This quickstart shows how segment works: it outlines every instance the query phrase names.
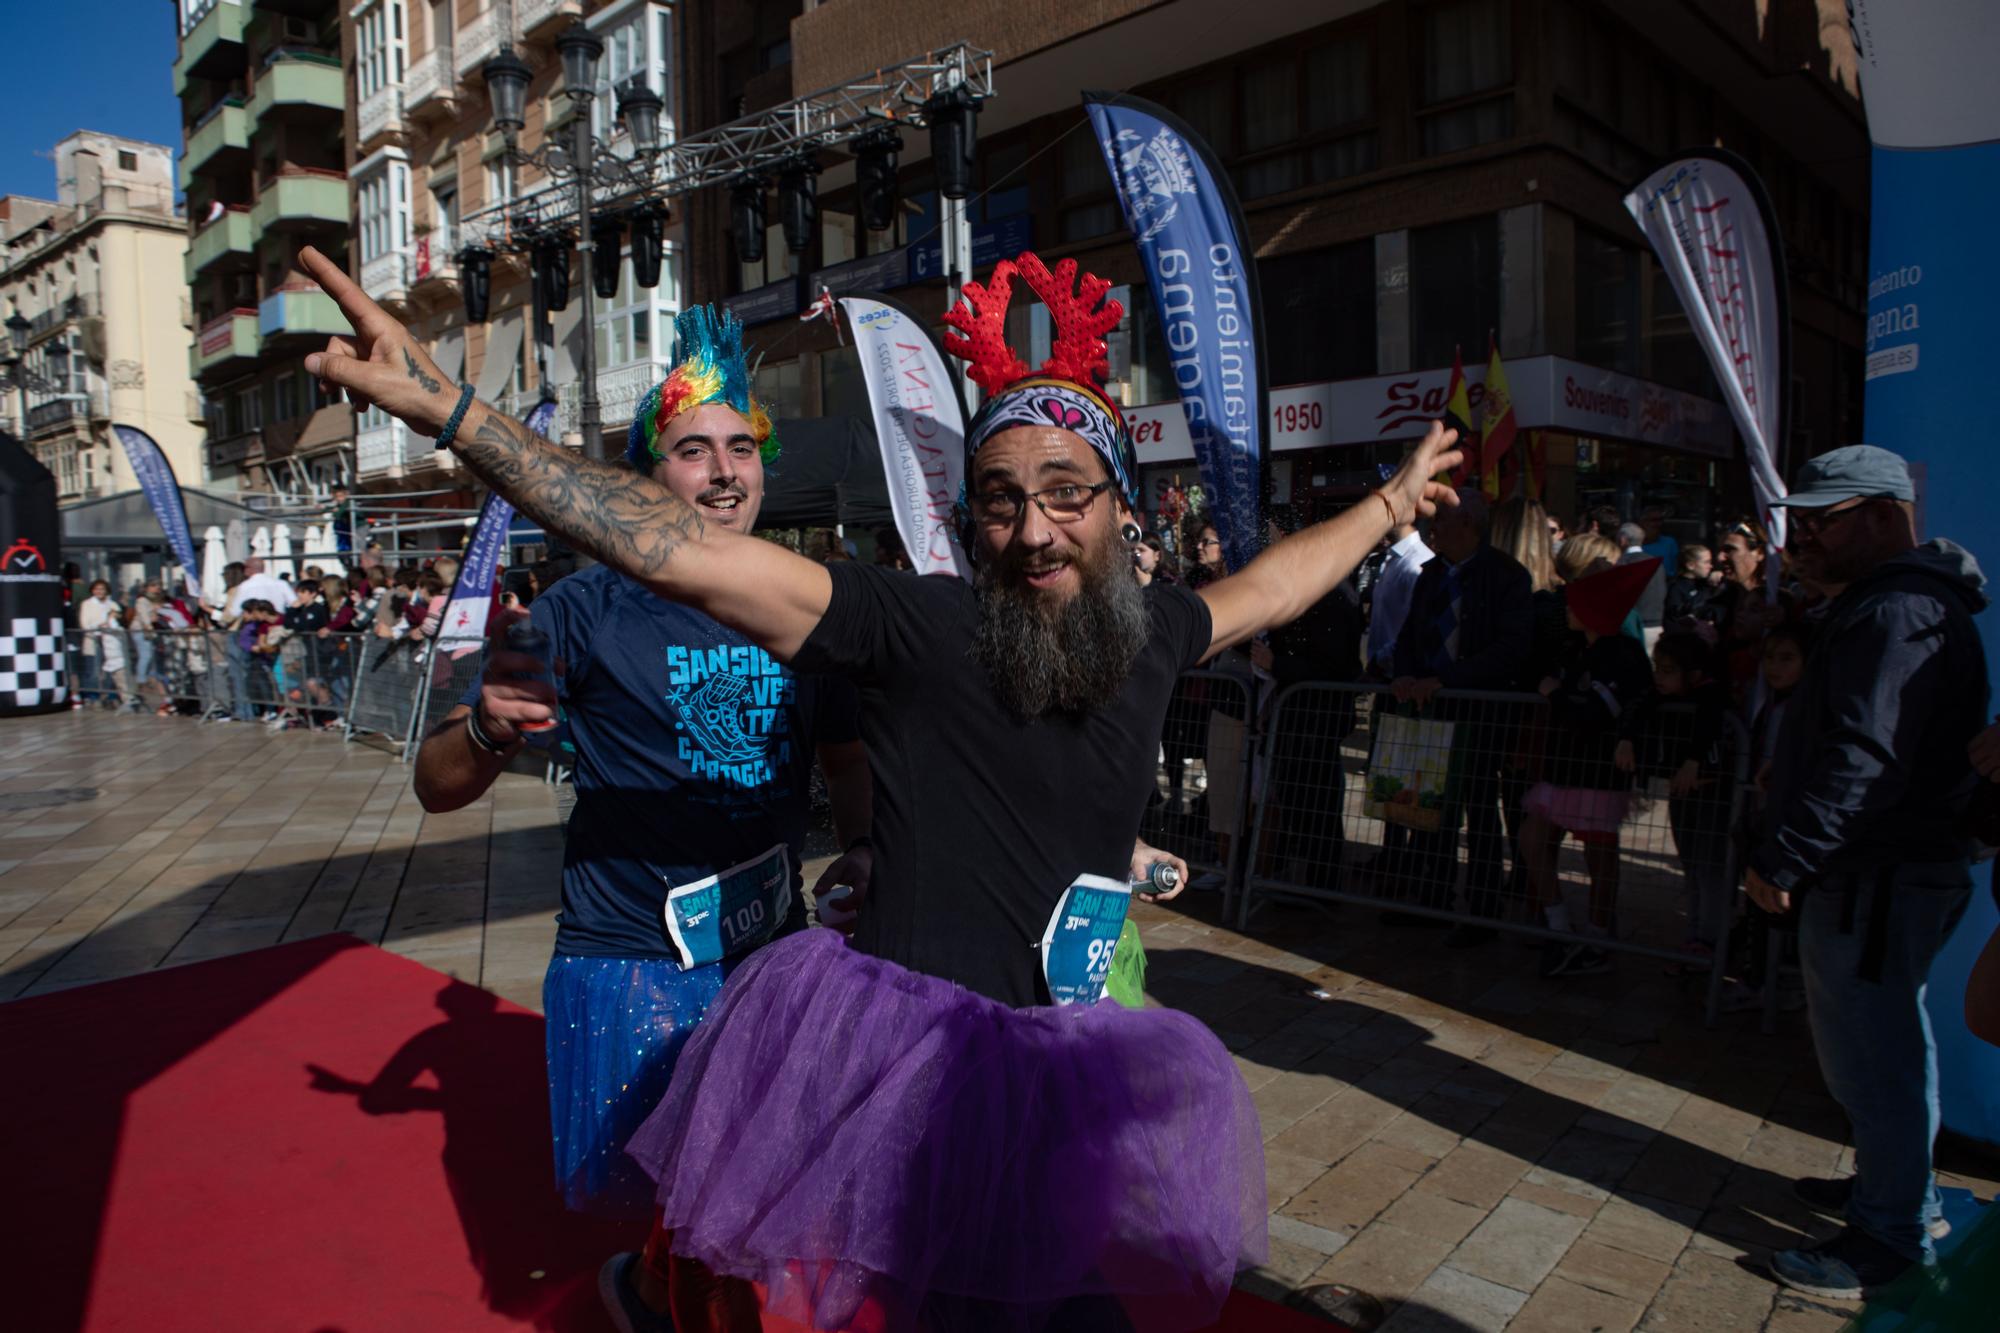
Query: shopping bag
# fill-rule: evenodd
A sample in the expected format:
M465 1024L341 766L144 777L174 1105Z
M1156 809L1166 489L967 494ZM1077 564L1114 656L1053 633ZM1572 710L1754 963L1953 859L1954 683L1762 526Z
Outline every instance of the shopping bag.
M1378 712L1374 724L1374 753L1368 773L1364 811L1366 815L1417 830L1433 832L1441 828L1450 793L1454 723Z

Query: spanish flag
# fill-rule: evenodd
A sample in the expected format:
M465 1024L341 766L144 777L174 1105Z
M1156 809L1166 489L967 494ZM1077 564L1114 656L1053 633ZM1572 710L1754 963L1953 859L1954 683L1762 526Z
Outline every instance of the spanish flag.
M1478 443L1463 364L1461 351L1456 347L1444 416L1445 427L1458 431L1458 447L1463 460L1450 476L1451 485L1458 486L1464 484L1478 454ZM1441 475L1433 479L1441 482L1446 479Z
M1518 492L1530 500L1540 502L1545 484L1546 450L1546 440L1542 431L1532 430L1527 433L1522 462L1517 474L1519 483Z
M1501 491L1501 464L1514 442L1516 426L1511 397L1500 355L1495 341L1492 347L1485 385L1481 456L1482 470L1482 490L1489 500L1498 501Z

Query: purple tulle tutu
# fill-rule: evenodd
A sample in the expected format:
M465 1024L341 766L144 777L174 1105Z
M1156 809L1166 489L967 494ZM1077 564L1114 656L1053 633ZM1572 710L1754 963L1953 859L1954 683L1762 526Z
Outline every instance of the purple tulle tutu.
M954 985L850 950L834 932L811 929L754 953L727 984L682 1054L667 1095L627 1148L654 1178L675 1249L720 1271L766 1283L771 1311L825 1330L862 1322L892 1330L939 1323L945 1309L974 1311L979 1328L1035 1328L1065 1303L1113 1297L1142 1331L1191 1329L1214 1321L1236 1272L1265 1258L1267 1205L1258 1114L1228 1053L1198 1020L1173 1010L1096 1007L1012 1009Z

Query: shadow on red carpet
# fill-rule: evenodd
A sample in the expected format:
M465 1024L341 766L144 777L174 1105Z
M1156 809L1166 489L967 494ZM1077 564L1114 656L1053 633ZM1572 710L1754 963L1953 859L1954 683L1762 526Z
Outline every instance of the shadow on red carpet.
M163 1333L231 1328L347 1333L538 1328L558 1333L601 1333L609 1324L596 1302L594 1272L609 1252L638 1245L640 1228L579 1218L563 1209L552 1187L541 1017L497 997L346 936L331 936L0 1005L0 1060L11 1085L0 1105L10 1239L0 1263L8 1328ZM1237 1292L1219 1328L1309 1333L1329 1326Z

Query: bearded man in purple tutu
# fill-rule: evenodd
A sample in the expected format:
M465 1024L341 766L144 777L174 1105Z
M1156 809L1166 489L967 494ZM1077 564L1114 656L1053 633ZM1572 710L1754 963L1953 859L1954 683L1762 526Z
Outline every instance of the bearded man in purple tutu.
M1136 467L1129 431L1104 391L1105 335L1123 315L1103 280L1023 254L965 289L947 343L990 396L967 430L965 530L976 578L916 578L853 562L827 566L714 524L646 477L576 457L447 385L418 345L333 266L309 250L305 261L356 327L308 363L315 374L445 444L528 515L662 595L713 616L798 671L846 675L858 683L874 789L872 896L852 939L812 930L764 946L734 973L683 1053L667 1096L627 1149L655 1178L674 1253L766 1287L765 1308L821 1329L1191 1329L1214 1321L1237 1270L1263 1260L1267 1213L1257 1112L1226 1050L1189 1015L1096 1003L1121 919L1133 835L1154 785L1158 739L1176 677L1226 648L1297 618L1334 588L1388 531L1453 499L1430 479L1457 463L1452 435L1436 424L1394 477L1357 507L1274 545L1236 574L1194 591L1132 578ZM1005 309L1018 276L1049 306L1059 332L1052 357L1031 371L1005 345ZM736 1315L700 1327L754 1327Z

